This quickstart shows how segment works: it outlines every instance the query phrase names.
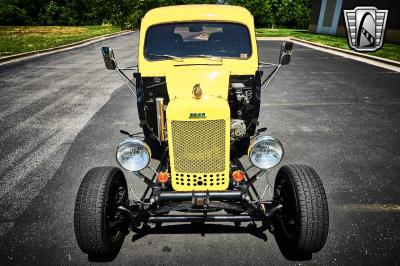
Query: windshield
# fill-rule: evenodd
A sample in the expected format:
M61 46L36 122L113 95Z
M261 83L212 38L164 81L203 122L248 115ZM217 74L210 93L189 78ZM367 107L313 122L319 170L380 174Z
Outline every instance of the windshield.
M144 52L145 57L149 60L154 60L179 59L187 57L218 58L229 58L248 59L251 55L251 45L249 32L247 28L241 24L225 23L192 22L190 23L179 23L163 24L150 27L146 33Z

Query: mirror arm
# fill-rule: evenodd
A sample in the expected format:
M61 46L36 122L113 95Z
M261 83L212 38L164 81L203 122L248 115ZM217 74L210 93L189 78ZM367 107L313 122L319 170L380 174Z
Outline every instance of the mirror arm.
M263 62L259 62L259 68L265 68L269 66L276 66L274 67L280 66L278 64L268 63Z
M134 65L132 66L125 67L121 68L118 69L122 70L127 70L130 71L128 70L134 71L138 71L138 69L137 65Z
M126 70L125 68L119 69L121 68L117 68L117 69L120 73L120 74L124 76L124 78L136 88L135 82L134 84L128 77L122 70ZM127 70L132 70L133 69L129 69Z
M124 82L125 84L133 94L137 97L137 96L134 90L129 83L133 85L136 89L136 86L126 75L121 69L117 68L116 69L116 70L120 77Z
M262 83L261 86L261 90L260 97L266 89L269 84L274 77L276 73L277 73L281 66L280 64L278 65L276 65L276 67L268 76Z

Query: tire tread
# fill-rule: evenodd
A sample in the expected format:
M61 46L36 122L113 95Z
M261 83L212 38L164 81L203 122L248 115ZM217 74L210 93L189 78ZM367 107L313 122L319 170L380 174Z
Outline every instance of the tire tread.
M327 199L322 182L315 170L308 166L304 165L284 165L278 172L277 179L282 178L288 178L292 185L296 194L299 216L299 233L295 239L286 240L281 242L290 243L290 247L287 248L299 253L314 253L320 251L323 247L327 239L329 227L329 215ZM281 238L284 236L277 236L276 237Z
M107 240L106 229L104 225L104 216L107 193L110 185L114 178L122 178L122 182L126 185L126 181L122 172L119 168L108 166L103 167L97 167L92 169L87 172L82 181L77 194L74 212L74 229L78 245L84 253L94 256L107 256L116 252L118 253L123 241L123 239L117 243L111 243Z

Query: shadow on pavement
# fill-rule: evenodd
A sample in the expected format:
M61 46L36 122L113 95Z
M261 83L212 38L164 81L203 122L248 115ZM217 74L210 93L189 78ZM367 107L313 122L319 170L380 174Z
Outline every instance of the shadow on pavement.
M249 234L254 236L265 241L268 241L267 235L262 231L253 223L247 225L246 227L242 226L218 224L190 223L192 224L178 224L162 226L157 226L152 228L148 226L144 226L137 231L132 238L132 243L150 234L201 234L203 237L206 234L217 234L236 233Z

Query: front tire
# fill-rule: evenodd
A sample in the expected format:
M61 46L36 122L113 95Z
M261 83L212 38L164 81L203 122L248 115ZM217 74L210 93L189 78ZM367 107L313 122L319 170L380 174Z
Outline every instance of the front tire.
M317 173L311 167L303 165L287 165L280 168L275 181L274 190L274 198L283 205L282 211L274 220L274 236L283 255L288 259L299 260L310 259L313 253L320 251L324 246L327 239L329 224L329 216L327 199L323 185Z
M124 240L128 228L121 221L117 207L127 199L127 185L125 177L123 173L119 168L113 167L97 167L88 171L81 182L76 199L74 215L74 229L78 245L83 252L89 255L89 259L95 261L112 260L117 256Z

